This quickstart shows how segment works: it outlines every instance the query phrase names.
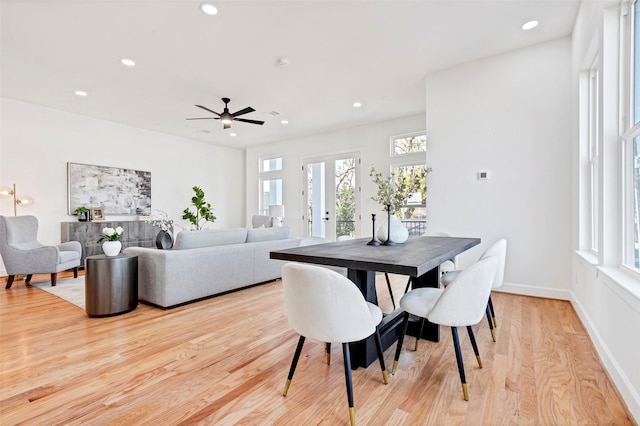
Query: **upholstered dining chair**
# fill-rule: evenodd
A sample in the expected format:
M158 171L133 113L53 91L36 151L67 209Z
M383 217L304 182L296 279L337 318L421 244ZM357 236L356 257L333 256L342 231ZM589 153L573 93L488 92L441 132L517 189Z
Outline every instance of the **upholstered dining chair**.
M402 332L399 338L393 365L392 374L396 371L410 315L420 317L420 325L418 334L416 338L416 351L423 326L426 319L435 324L451 327L453 343L465 401L469 399L463 361L458 336L457 327L466 327L479 367L482 368L482 362L473 332L472 326L481 321L484 314L487 299L489 295L499 260L494 257L486 257L458 274L457 278L444 288L417 288L410 291L401 298L400 307L405 311L403 319Z
M46 246L37 241L38 221L35 216L18 216L14 217L0 216L0 251L8 276L6 289L10 289L17 274L26 274L25 283L29 285L33 274L40 273L51 273L51 286L56 286L57 273L69 269L73 269L74 275L77 279L82 251L81 244L76 241L66 242L59 245Z
M506 253L507 243L505 239L500 239L495 242L481 255L480 259L483 259L487 257L494 256L498 258L498 265L494 280L492 285L492 289L496 289L502 286L504 281L504 274L506 259ZM497 322L490 293L489 295L486 310L487 319L492 337L492 341L496 342L496 336L495 329L497 326ZM446 286L454 280L460 272L460 270L453 270L444 274L441 278L441 284Z
M456 270L458 266L458 255L453 258L445 261L439 266L441 275L452 270ZM395 310L396 305L391 285L389 274L385 272L384 274L388 289L390 294L393 307ZM432 232L426 235L429 236L433 236L450 237L451 235L447 233L443 232ZM409 290L411 286L412 282L412 277L409 277L406 284L403 294L406 294Z
M290 326L300 335L284 389L283 396L287 394L306 338L324 342L337 342L342 343L345 376L351 425L355 425L355 416L349 343L359 341L373 335L375 342L384 383L388 383L378 326L382 319L382 311L376 306L366 301L358 288L350 280L336 272L322 267L298 263L288 263L283 266L282 275L287 315Z
M262 215L253 215L252 218L252 228L269 227L273 226L272 225L272 219L270 216Z

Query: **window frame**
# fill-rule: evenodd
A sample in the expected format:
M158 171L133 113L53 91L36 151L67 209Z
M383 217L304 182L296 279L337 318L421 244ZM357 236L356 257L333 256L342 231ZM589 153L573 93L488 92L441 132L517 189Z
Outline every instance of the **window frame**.
M636 265L635 254L640 248L635 246L640 242L640 235L637 242L635 236L636 232L636 215L640 206L636 206L636 199L640 195L634 196L636 185L634 184L635 174L634 140L640 137L640 121L634 124L634 108L635 90L640 90L640 87L636 87L634 78L635 66L640 66L640 57L635 57L635 39L640 36L634 32L640 30L640 23L635 21L635 12L640 6L639 0L635 0L621 6L628 8L621 13L620 26L620 66L622 71L620 75L620 88L619 141L622 153L621 179L623 183L623 214L621 263L622 267L640 277L640 263Z
M389 143L389 154L391 159L396 158L403 158L407 156L420 155L426 155L426 150L427 136L425 130L418 131L397 135L390 136ZM413 137L417 137L420 136L425 136L425 150L416 152L407 153L403 153L399 154L395 152L395 141L399 139Z
M280 197L282 202L279 204L283 204L285 186L284 173L284 167L285 161L283 155L276 155L272 155L259 157L258 172L258 198L259 196L258 205L259 211L261 215L269 215L269 205L264 205L264 184L266 181L277 180L281 180L281 190ZM278 158L281 159L281 167L278 169L263 171L264 162Z

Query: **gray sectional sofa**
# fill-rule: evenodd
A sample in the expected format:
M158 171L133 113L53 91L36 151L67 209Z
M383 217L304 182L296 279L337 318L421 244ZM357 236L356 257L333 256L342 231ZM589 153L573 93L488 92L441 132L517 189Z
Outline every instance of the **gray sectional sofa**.
M163 308L169 308L256 284L274 280L281 276L282 261L270 259L270 251L298 247L300 238L290 238L290 229L286 227L273 228L204 230L198 231L183 231L177 234L174 247L169 250L135 247L125 248L123 253L138 254L139 286L139 297L141 301Z

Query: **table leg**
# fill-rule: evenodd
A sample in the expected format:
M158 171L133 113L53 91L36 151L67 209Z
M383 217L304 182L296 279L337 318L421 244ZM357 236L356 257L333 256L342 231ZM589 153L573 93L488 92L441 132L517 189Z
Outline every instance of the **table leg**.
M378 360L374 337L370 337L362 341L350 344L351 365L354 370L360 367L366 367ZM384 316L379 328L384 351L396 342L401 332L402 320L402 311L398 309ZM359 288L367 301L374 304L378 305L377 294L375 284L375 272L349 269L348 276Z

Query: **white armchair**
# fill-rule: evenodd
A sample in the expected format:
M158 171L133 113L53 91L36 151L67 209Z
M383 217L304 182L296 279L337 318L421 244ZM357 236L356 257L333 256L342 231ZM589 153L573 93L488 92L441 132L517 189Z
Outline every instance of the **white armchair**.
M56 286L57 272L72 269L76 278L82 252L81 244L75 240L58 245L46 246L37 241L38 221L35 216L22 216L12 217L0 216L0 251L8 276L6 287L8 290L12 285L16 274L26 274L25 282L29 286L32 274L41 273L51 273L51 286Z

